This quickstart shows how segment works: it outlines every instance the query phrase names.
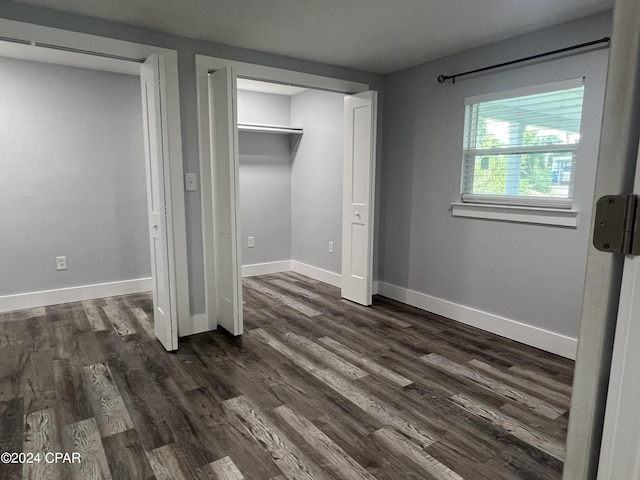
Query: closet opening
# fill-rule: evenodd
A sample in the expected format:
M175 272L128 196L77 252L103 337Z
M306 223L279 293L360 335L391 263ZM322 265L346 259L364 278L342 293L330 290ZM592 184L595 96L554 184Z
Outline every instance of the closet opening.
M158 220L156 212L166 212L165 182L169 179L164 162L169 158L166 146L166 111L159 107L164 100L164 58L152 53L144 62L32 46L0 43L0 58L5 109L0 119L4 126L2 196L3 204L9 207L3 215L8 226L5 263L12 274L0 288L0 312L29 309L38 315L54 304L58 310L75 308L97 332L111 325L121 336L137 333L137 323L168 350L177 349L177 329L169 285L169 229L165 213ZM119 302L125 301L123 296L145 307L135 310L136 318L123 314Z
M237 83L237 105L239 180L239 226L242 266L242 275L250 285L259 285L250 278L260 275L293 271L337 287L341 287L342 265L342 231L344 96L338 93L238 78Z
M268 273L297 274L339 287L338 297L367 306L372 300L373 235L377 114L377 96L366 84L196 55L199 108L203 235L207 321L209 330L221 326L235 336L244 332L242 288L243 271L247 278ZM279 187L270 189L270 182Z
M344 95L327 91L237 78L237 106L239 181L239 226L244 297L252 291L311 315L316 311L313 307L313 294L303 285L307 279L337 287L341 287L342 269L342 240L344 120Z

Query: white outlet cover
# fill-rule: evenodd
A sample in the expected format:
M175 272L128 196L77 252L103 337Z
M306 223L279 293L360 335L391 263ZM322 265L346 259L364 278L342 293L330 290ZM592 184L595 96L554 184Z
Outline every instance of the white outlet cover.
M66 270L67 268L67 261L66 256L60 256L56 257L56 264L57 270Z

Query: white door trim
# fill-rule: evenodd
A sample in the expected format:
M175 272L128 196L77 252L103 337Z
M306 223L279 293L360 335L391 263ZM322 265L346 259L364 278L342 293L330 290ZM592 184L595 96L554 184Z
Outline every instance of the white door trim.
M51 63L92 68L139 75L139 63L155 53L164 58L166 88L165 92L167 120L168 145L166 174L170 185L167 198L167 209L169 260L173 306L173 314L178 322L178 330L189 331L190 316L188 282L186 226L184 198L182 146L178 81L178 70L177 51L169 49L37 25L0 18L0 28L3 38L12 39L23 44L4 41L0 41L0 54L22 59L40 61L47 57Z
M604 422L598 469L598 480L603 480L623 478L636 479L640 477L640 417L637 406L640 399L640 384L637 380L637 370L640 359L640 350L637 343L640 338L640 324L638 320L640 313L640 256L625 256L612 355L609 383L607 395ZM636 64L630 61L625 64L632 71L638 72L638 53L640 53L640 35L637 30L640 23L640 9L637 4L628 5L624 13L625 17L629 22L632 34L625 48L631 51ZM633 194L640 195L640 145L636 150L635 173L633 188ZM635 83L636 87L632 97L636 110L640 101L639 76L636 72ZM634 133L635 138L640 137L640 128L636 119ZM628 108L635 108L630 103Z
M207 330L212 330L217 328L215 316L216 308L214 254L213 195L211 183L204 180L211 177L211 143L209 111L208 72L231 66L235 76L324 90L345 94L361 93L370 89L369 84L322 76L289 70L201 55L196 55L196 69L200 170L200 182L202 209L203 247L205 278L205 313L208 320Z
M582 312L567 438L567 450L563 473L564 480L596 478L601 442L608 382L611 373L612 350L620 299L624 259L622 255L598 251L589 241ZM638 27L640 20L640 4L635 0L617 0L615 4L599 151L594 196L594 200L606 195L627 194L632 190L640 131L636 114L640 108L640 83L638 61L640 50L640 37ZM590 232L593 232L596 215L592 215Z

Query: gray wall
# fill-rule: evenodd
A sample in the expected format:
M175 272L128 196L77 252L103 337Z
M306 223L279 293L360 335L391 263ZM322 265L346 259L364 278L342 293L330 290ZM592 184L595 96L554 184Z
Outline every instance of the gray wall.
M139 77L0 58L0 198L0 266L0 295L4 295L140 278L150 276L149 243L147 230L146 193L140 89ZM55 256L67 255L68 271L56 271Z
M329 92L313 91L306 91L293 96L291 100L291 119L293 125L304 127L304 134L295 153L292 170L292 259L307 264L341 274L342 207L343 149L343 95ZM335 248L333 255L328 252L328 241L333 241Z
M460 79L454 84L437 84L436 77L441 74L451 74L600 38L610 33L610 14L603 14L473 50L389 75L385 84L385 123L383 144L381 254L380 278L386 282L573 337L578 337L598 145L608 52L601 50ZM464 111L463 99L469 96L581 76L585 77L583 128L576 178L574 207L580 210L578 229L451 217L450 203L459 201Z
M237 111L239 123L259 123L285 126L290 124L291 120L290 109L290 96L251 91L247 90L237 90Z
M207 55L338 78L370 84L372 89L382 92L384 82L382 76L355 70L295 59L167 34L155 31L79 15L69 14L54 10L0 0L0 17L14 20L134 42L175 49L178 53L180 100L184 172L199 172L196 84L195 75L195 54ZM188 257L190 309L193 315L204 312L204 280L200 197L199 192L185 192L185 199Z
M239 132L239 143L240 227L242 250L242 264L247 265L291 259L291 156L288 135L250 132ZM260 123L286 125L290 124L290 96L238 90L238 122L243 123ZM248 248L247 236L255 237L255 248Z

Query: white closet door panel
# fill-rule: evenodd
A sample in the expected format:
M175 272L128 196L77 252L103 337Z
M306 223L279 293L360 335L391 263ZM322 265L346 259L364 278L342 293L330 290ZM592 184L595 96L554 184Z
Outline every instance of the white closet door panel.
M238 242L238 229L237 210L239 205L238 194L239 190L238 179L238 155L236 125L236 90L231 68L227 67L209 75L209 88L212 149L212 157L214 229L214 248L216 303L217 310L216 315L217 323L235 336L243 332L240 246Z
M164 141L163 118L161 104L161 70L163 66L159 55L152 55L141 66L141 80L143 111L143 123L148 202L150 247L151 255L154 330L158 339L167 350L176 350L178 345L177 332L177 318L172 314L168 244L168 230L166 196Z
M363 305L370 305L372 301L373 225L375 155L376 147L377 93L371 91L345 97L344 168L343 219L342 297Z

